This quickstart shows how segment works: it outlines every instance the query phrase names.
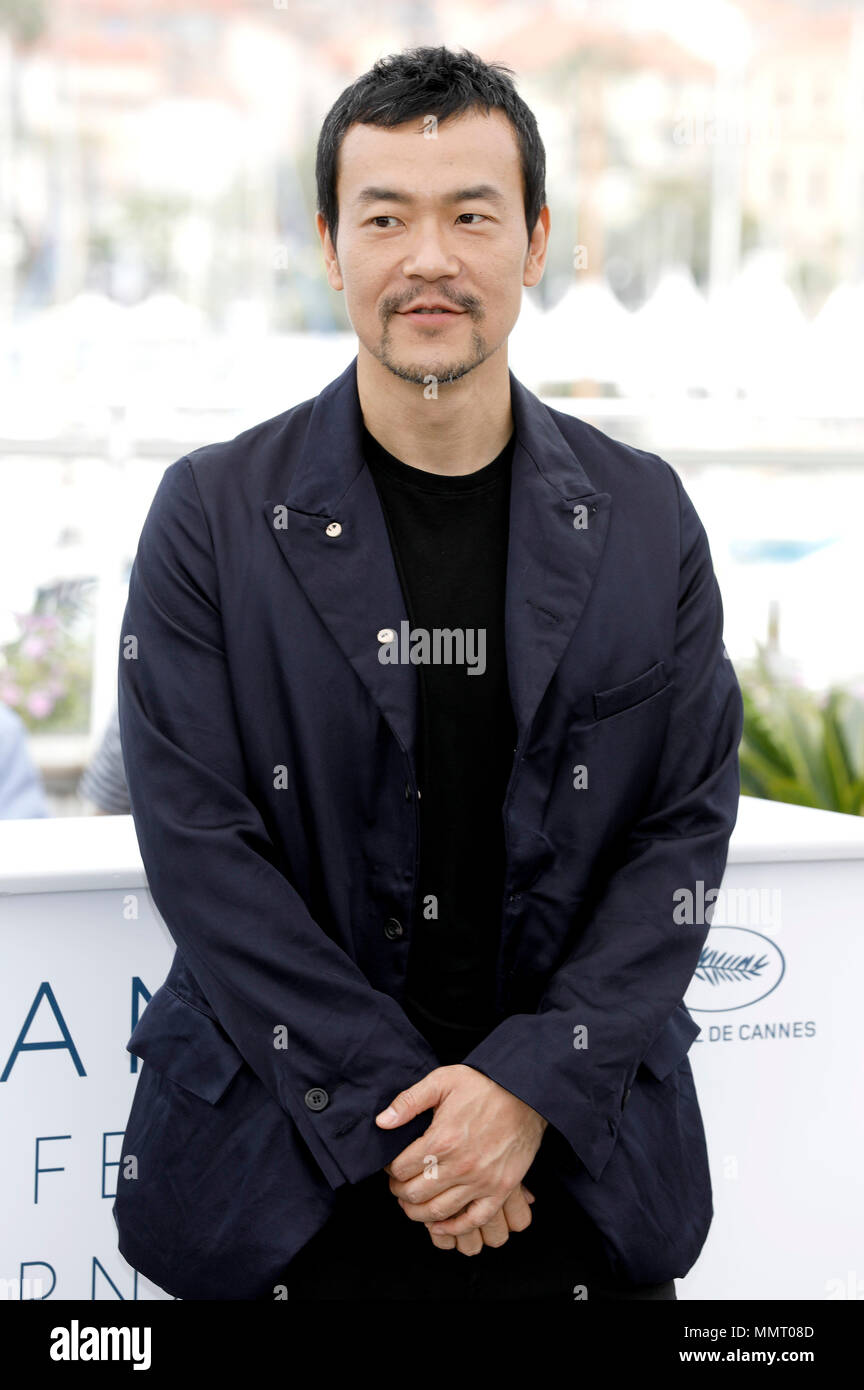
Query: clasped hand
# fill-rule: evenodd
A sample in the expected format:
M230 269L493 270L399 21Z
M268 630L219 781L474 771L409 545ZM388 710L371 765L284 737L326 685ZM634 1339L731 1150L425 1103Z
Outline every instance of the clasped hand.
M535 1198L521 1182L536 1154L548 1121L531 1107L484 1074L464 1064L436 1068L416 1084L399 1093L375 1121L383 1128L397 1128L431 1107L435 1113L429 1128L386 1166L390 1189L409 1218L426 1224L434 1244L440 1248L456 1248L466 1254L478 1254L484 1244L502 1245L511 1232L525 1229L531 1222L530 1204Z

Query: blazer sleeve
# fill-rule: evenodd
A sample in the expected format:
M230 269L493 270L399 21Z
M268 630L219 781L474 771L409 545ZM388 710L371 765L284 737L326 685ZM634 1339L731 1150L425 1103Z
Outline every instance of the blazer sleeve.
M598 1180L614 1148L624 1100L641 1061L682 1000L697 965L711 922L683 925L673 916L683 887L695 893L701 879L707 892L720 887L738 809L740 786L738 751L743 725L743 704L740 686L722 640L723 609L705 530L675 471L668 464L678 490L680 558L671 708L656 781L620 852L572 952L547 981L535 1013L515 1013L504 1020L463 1060L529 1104L562 1134L593 1179ZM574 1028L587 1027L587 1047L574 1046Z
M250 796L223 643L217 576L209 531L189 457L185 456L166 468L144 522L131 571L118 655L118 713L132 814L151 896L225 1032L275 1100L293 1120L331 1186L356 1182L385 1166L428 1127L429 1116L419 1116L396 1131L381 1130L374 1117L395 1095L441 1064L394 998L374 988L354 962L317 924L280 866L280 857ZM287 1030L287 1048L273 1045L281 1025Z

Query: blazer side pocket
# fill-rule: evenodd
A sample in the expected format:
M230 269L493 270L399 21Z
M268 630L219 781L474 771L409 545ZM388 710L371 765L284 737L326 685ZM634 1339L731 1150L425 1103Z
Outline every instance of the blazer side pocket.
M594 720L600 720L621 712L645 701L665 688L669 683L665 663L661 660L637 677L620 685L593 694Z
M126 1049L185 1089L211 1104L219 1100L245 1060L215 1021L162 984L153 994L126 1045Z
M701 1031L700 1025L695 1022L684 1004L680 1003L651 1045L640 1064L648 1069L655 1078L662 1081L679 1065L687 1055L693 1042Z

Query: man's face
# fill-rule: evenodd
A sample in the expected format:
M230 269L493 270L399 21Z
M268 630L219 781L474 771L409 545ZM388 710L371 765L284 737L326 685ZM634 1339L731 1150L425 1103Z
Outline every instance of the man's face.
M504 344L518 317L523 284L536 284L542 274L549 214L544 208L543 224L528 245L519 154L515 132L503 112L491 110L488 116L477 110L435 125L433 118L411 121L392 129L356 124L347 130L340 149L337 187L339 211L336 252L320 213L318 218L331 286L345 290L348 316L362 346L398 377L423 385L431 374L438 382L455 381L483 362ZM410 313L415 305L432 300L447 305L447 313Z

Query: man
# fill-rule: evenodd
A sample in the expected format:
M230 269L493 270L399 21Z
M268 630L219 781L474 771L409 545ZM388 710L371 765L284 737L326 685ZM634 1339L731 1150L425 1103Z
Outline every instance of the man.
M509 373L505 350L524 288L541 279L549 236L543 150L533 117L503 70L443 49L421 49L383 60L344 92L326 118L318 146L319 231L331 286L345 294L359 353L322 394L226 442L196 450L166 469L141 534L120 641L119 714L131 805L151 892L179 948L167 979L148 1005L127 1046L144 1061L125 1135L115 1211L124 1257L180 1298L669 1298L700 1252L713 1214L705 1140L687 1052L698 1029L682 1002L709 926L679 921L681 890L720 886L739 796L740 688L722 642L722 606L703 525L670 465L544 405Z

